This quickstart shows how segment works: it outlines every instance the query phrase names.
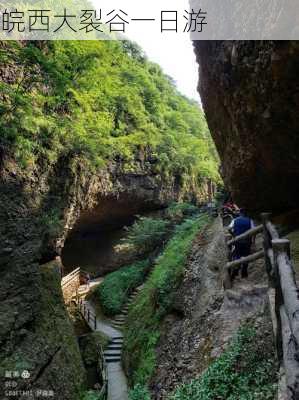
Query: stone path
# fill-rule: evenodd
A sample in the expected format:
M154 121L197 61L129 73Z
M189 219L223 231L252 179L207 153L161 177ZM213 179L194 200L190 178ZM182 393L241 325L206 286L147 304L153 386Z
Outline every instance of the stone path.
M103 333L110 338L110 342L104 352L104 357L107 365L108 385L108 400L128 400L128 389L126 377L123 370L121 362L121 358L123 342L123 335L121 331L125 322L130 306L134 301L137 295L143 287L142 285L132 293L127 303L122 310L121 314L117 315L110 321L103 321L93 305L88 301L84 299L84 303L87 309L89 309L92 314L97 316L96 330L92 322L88 323L91 329ZM91 282L91 287L93 282Z

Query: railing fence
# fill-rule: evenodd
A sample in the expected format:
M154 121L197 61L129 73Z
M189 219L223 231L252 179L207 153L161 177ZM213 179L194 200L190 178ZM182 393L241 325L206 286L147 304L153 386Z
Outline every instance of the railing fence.
M280 238L275 226L270 222L270 213L263 213L261 216L262 224L227 242L229 247L238 241L247 238L263 233L263 250L260 250L249 256L233 261L227 263L225 269L224 285L226 289L232 287L232 281L230 277L230 270L245 262L249 263L258 259L264 257L266 270L268 277L269 287L274 289L275 295L275 319L274 323L276 338L276 348L279 361L283 366L285 371L287 390L287 400L299 400L299 292L295 276L295 271L291 261L290 240Z

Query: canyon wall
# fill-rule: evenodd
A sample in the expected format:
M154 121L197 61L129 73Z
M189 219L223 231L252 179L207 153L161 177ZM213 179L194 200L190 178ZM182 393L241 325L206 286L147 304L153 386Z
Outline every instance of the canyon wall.
M70 231L88 232L99 227L103 230L117 228L141 210L153 209L165 206L169 201L197 195L191 191L186 192L173 177L167 181L158 175L154 175L140 163L140 169L130 174L122 173L116 164L95 173L82 160L65 155L52 164L40 164L25 170L20 167L6 149L2 149L1 156L0 183L1 187L0 200L0 256L2 284L0 290L0 341L1 349L0 364L1 380L5 375L5 371L28 370L31 375L29 384L33 390L41 388L48 390L54 386L57 399L74 400L79 397L79 392L85 381L85 375L72 326L64 308L60 286L60 277L53 265L44 270L43 265L59 254ZM0 386L4 389L4 381Z
M299 42L295 41L284 42L262 41L195 41L194 46L199 66L199 90L210 129L222 162L221 172L227 187L232 193L234 199L239 205L255 211L282 211L297 207L299 189L297 184L299 176L299 126L298 117L299 95Z

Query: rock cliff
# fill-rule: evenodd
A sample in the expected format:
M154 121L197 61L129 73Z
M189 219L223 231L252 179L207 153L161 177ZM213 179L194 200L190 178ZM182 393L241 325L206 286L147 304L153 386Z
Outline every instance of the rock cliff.
M98 172L92 171L81 161L65 155L51 165L41 163L30 169L23 170L3 148L1 155L0 182L1 186L0 203L0 218L2 222L0 228L0 259L2 275L2 283L0 291L0 341L1 345L0 368L2 378L6 369L17 370L27 367L33 377L31 384L32 389L51 387L56 382L57 399L74 400L78 397L79 386L83 384L85 377L71 324L64 309L58 277L51 279L51 288L48 284L41 266L51 260L59 253L70 230L89 231L100 226L102 230L117 228L141 210L153 209L164 206L167 202L184 197L186 194L174 177L163 181L161 176L154 175L140 163L140 170L127 174L123 173L117 165L111 165L104 170ZM57 342L57 334L62 336Z
M297 183L299 176L299 145L298 124L299 84L298 74L299 60L299 42L247 41L195 41L194 45L199 65L199 90L210 129L222 161L222 174L226 185L231 191L236 202L257 211L266 210L279 211L297 207L297 202L299 191Z

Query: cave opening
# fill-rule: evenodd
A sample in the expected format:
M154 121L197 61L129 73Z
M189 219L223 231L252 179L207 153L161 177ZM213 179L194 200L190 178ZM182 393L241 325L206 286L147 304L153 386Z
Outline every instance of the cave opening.
M81 212L81 213L75 224L68 234L61 252L61 256L64 276L79 267L88 272L94 277L100 277L121 267L132 262L138 258L138 254L123 243L127 233L127 227L131 226L139 216L154 216L164 212L165 205L158 204L149 202L141 203L132 198L124 197L115 198L111 197L102 199L94 209Z

